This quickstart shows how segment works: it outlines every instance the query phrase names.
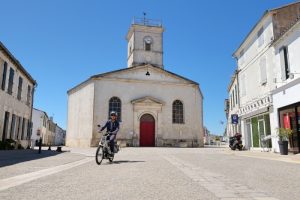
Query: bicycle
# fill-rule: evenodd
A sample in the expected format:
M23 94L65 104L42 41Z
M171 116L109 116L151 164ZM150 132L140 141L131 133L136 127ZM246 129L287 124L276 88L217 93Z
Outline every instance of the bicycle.
M108 132L104 134L103 134L100 140L98 147L96 151L96 154L95 159L97 164L99 165L101 164L103 159L108 159L110 163L112 163L114 158L114 153L117 153L119 151L119 147L116 143L114 146L114 152L111 154L109 154L109 150L110 148L109 143L110 133Z

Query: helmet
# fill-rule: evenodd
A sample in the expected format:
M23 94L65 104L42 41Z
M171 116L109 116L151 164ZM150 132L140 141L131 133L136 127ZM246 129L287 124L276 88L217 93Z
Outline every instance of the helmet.
M113 111L111 111L110 114L110 116L117 116L117 112Z

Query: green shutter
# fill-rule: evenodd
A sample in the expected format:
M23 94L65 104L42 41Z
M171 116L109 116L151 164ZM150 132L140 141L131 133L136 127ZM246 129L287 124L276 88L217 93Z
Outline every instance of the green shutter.
M265 114L267 115L264 115L265 127L266 131L265 129L266 132L266 135L271 135L270 120L269 114ZM272 139L268 140L268 147L271 148L272 148L272 140L270 140Z
M256 116L255 118L253 118L251 119L252 129L252 135L253 147L259 147L259 141L258 126L258 120Z

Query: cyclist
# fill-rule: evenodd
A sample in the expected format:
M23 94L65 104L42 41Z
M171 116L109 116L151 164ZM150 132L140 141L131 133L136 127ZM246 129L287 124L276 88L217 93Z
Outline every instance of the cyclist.
M106 122L105 126L102 127L100 131L102 131L106 128L108 133L110 133L109 138L110 151L109 154L114 154L114 147L116 136L119 130L119 122L117 120L117 113L114 111L113 110L110 114L110 119Z

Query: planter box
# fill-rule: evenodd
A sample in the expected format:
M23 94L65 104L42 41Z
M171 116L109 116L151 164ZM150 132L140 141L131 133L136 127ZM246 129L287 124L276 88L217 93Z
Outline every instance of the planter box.
M278 141L280 152L281 155L288 155L288 141Z

